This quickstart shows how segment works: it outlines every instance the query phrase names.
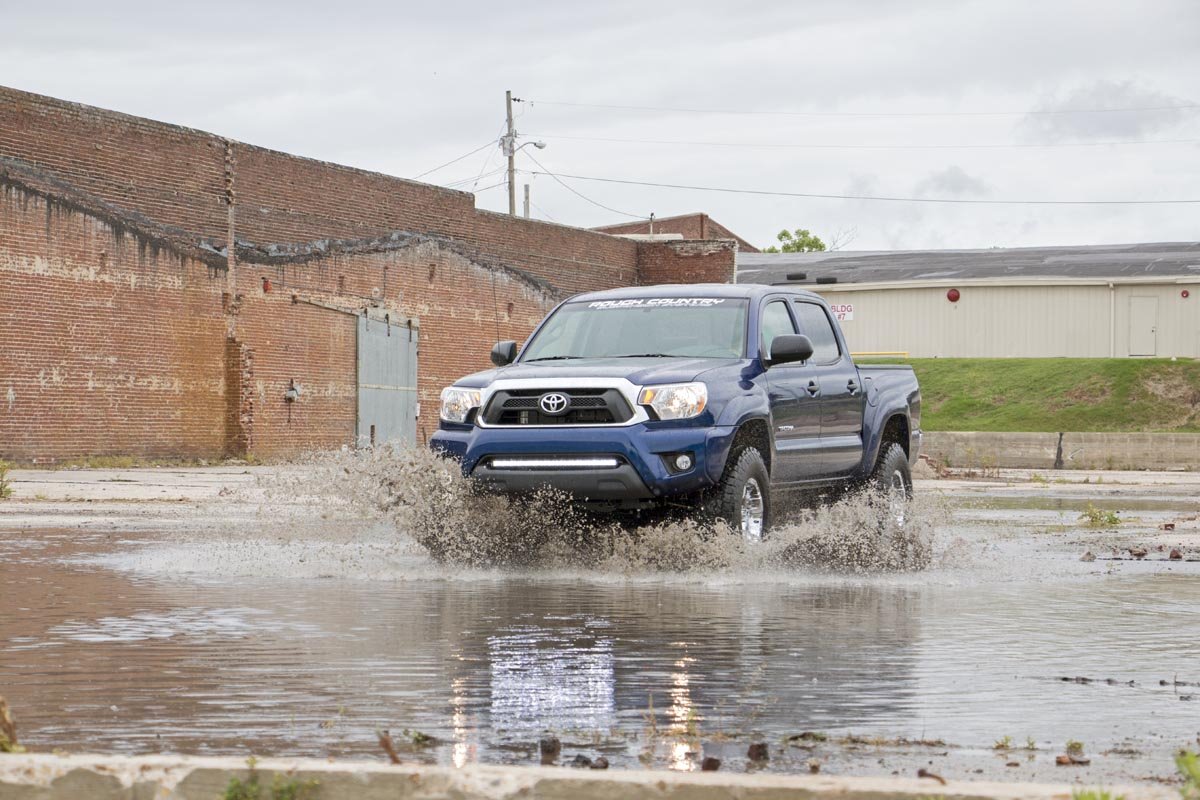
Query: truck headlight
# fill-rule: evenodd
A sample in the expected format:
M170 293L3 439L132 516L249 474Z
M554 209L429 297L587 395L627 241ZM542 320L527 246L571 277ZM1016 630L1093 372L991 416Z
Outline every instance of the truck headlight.
M651 407L661 420L685 419L697 416L703 412L707 404L707 386L701 382L647 387L643 388L639 396L639 404Z
M480 406L481 402L481 390L456 387L444 388L441 394L441 403L440 418L445 421L455 423L464 423L472 410Z

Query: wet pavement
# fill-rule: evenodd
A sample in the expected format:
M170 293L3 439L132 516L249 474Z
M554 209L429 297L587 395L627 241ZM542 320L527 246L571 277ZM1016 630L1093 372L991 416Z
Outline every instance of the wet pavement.
M882 775L927 769L952 777L1131 783L1168 777L1172 752L1200 738L1200 572L1195 481L1048 484L1021 474L1006 481L923 481L918 490L945 496L948 509L936 527L936 567L917 574L852 576L794 570L655 572L454 570L439 567L378 523L331 518L326 532L279 534L247 501L231 511L216 497L164 510L114 502L102 507L28 501L0 510L0 690L18 714L22 741L33 750L379 757L376 731L387 728L405 757L434 763L538 763L538 740L552 734L564 744L558 763L604 755L614 767L662 766L695 770L704 756L720 757L726 770L760 769ZM1120 511L1121 525L1100 531L1083 527L1078 514L1090 504ZM1089 766L1054 766L1068 739L1083 742ZM767 742L769 762L748 762L747 747ZM1127 550L1145 545L1148 555L1134 560Z

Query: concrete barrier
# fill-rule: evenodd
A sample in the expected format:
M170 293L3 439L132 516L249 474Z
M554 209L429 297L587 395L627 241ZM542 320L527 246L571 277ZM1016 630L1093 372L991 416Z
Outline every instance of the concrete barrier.
M1200 470L1200 434L1154 433L1061 433L926 432L921 451L947 466L986 469L1000 467L1054 469L1059 458L1061 441L1061 469Z
M282 788L308 786L297 795L308 800L438 800L442 798L460 800L600 800L605 797L626 800L683 800L688 797L709 800L765 800L837 798L841 800L934 797L968 800L1068 800L1078 785L1064 785L949 781L944 785L932 779L866 778L643 771L595 771L548 767L473 766L460 768L306 759L263 759L254 764L265 800L277 776ZM231 757L115 756L63 755L0 755L0 800L221 800L233 778L246 782L251 776L245 760ZM1178 796L1170 787L1105 787L1128 800L1158 800Z

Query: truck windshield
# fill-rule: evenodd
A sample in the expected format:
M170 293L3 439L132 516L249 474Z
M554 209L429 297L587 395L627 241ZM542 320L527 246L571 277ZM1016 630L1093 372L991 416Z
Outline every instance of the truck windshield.
M560 307L526 346L520 361L563 360L580 358L659 357L741 358L745 350L747 300L733 298L637 298L633 299L567 303Z

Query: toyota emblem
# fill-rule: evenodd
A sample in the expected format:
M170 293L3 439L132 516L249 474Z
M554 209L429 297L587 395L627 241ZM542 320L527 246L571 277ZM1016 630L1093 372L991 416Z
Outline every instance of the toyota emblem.
M539 405L542 411L547 415L556 416L563 414L568 410L570 404L567 396L560 393L549 393L544 395L540 398Z

